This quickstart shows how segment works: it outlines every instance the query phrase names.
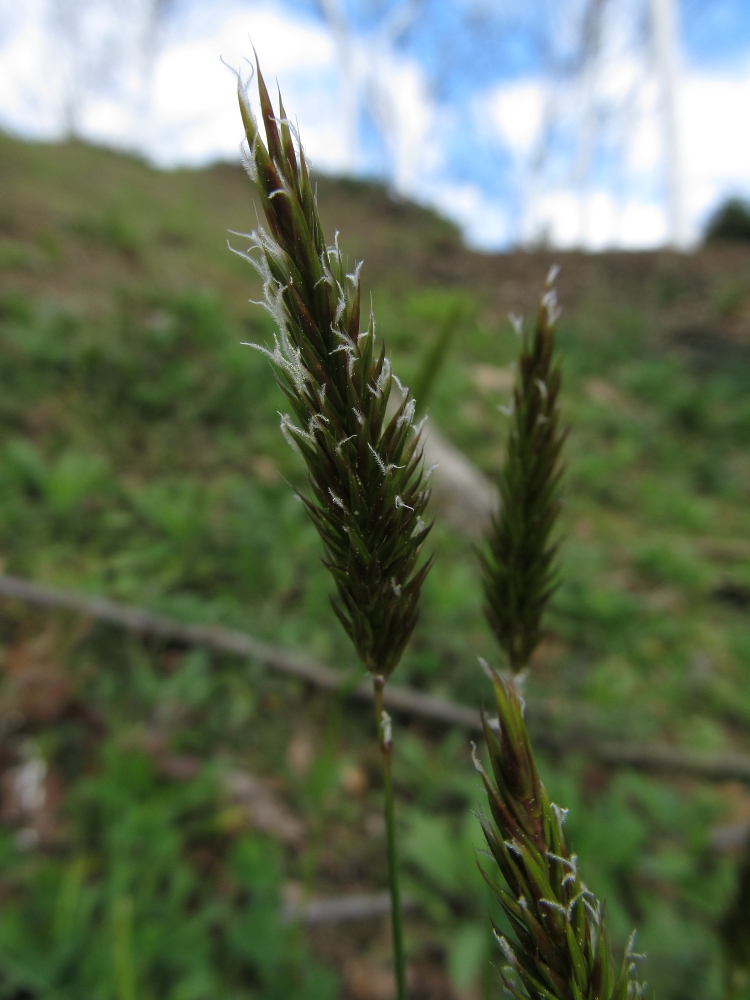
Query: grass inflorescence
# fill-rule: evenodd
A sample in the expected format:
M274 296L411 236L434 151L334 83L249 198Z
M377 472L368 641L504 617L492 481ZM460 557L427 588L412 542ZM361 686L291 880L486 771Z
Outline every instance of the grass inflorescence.
M481 819L487 845L503 877L504 886L483 870L484 877L501 905L513 931L514 941L495 930L506 963L502 976L507 989L516 1000L624 1000L641 994L636 978L631 941L619 966L614 963L601 903L580 878L577 857L568 850L563 829L565 812L551 802L539 777L523 717L523 709L512 678L493 674L499 731L494 731L485 717L485 739L490 759L492 776L476 761L487 795L492 819Z
M552 536L561 505L559 492L562 473L561 452L566 434L560 422L559 401L561 370L555 355L555 326L558 311L553 284L556 271L553 267L548 278L546 291L539 308L535 329L531 338L523 332L521 320L513 317L512 321L522 339L512 400L507 410L510 422L505 459L499 478L500 505L488 533L486 552L480 554L484 584L486 616L511 670L516 674L526 666L539 641L542 615L555 588L557 547Z
M333 606L367 670L385 678L393 671L415 626L420 590L430 562L417 566L421 547L431 528L421 519L430 494L422 470L420 426L414 423L415 403L407 390L393 417L386 416L394 375L382 341L378 347L372 310L366 330L360 331L360 265L349 273L337 242L326 245L305 157L282 104L276 118L260 71L258 82L267 145L263 144L243 86L238 89L248 148L245 165L256 184L268 226L249 234L256 256L248 256L263 278L264 305L277 322L278 331L273 348L261 347L274 363L279 383L294 414L281 414L281 428L289 443L301 453L307 465L312 495L301 497L324 543L327 566L335 581L338 599Z

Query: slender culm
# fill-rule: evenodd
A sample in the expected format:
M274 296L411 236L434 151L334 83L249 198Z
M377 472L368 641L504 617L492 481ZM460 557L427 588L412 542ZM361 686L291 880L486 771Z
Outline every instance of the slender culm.
M632 936L620 965L613 960L601 904L582 880L577 857L568 850L563 829L566 811L551 803L538 774L513 677L493 674L498 723L484 721L485 738L491 764L490 775L474 757L487 794L491 818L481 818L486 842L502 877L499 882L486 867L481 872L498 900L513 932L509 938L494 928L504 961L502 976L507 990L517 1000L627 1000L641 995L642 987L636 980Z
M521 339L514 391L508 412L510 423L505 459L499 478L500 505L488 533L485 552L480 553L485 597L485 614L512 671L516 674L526 667L540 639L543 614L556 585L556 544L553 537L556 520L560 509L561 452L566 434L561 425L559 407L561 372L555 349L556 298L552 283L556 274L553 268L538 313L535 328L531 337L522 331L520 319L511 318Z
M306 462L311 493L300 496L322 539L326 564L336 584L335 611L373 681L378 733L384 768L385 807L396 977L399 1000L406 996L391 770L392 742L390 721L382 706L382 688L398 663L416 623L419 595L431 561L419 562L421 548L431 528L421 519L430 496L423 473L420 425L414 424L415 402L407 389L392 417L385 415L395 377L382 342L378 347L372 311L365 331L360 330L360 264L348 273L336 238L332 247L325 243L305 155L281 102L275 116L262 76L258 70L259 97L266 142L262 140L243 85L239 82L239 101L247 142L245 165L256 185L267 225L249 234L250 248L246 255L263 279L264 305L279 326L273 347L260 347L274 363L278 383L292 411L281 415L281 431Z

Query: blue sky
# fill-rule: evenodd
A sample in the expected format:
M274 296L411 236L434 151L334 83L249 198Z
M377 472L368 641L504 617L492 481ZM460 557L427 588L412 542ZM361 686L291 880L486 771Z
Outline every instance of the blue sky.
M699 67L726 69L733 65L741 67L745 63L750 47L750 4L740 0L684 0L681 6L681 38L689 63Z
M288 109L298 118L307 152L319 170L380 177L404 195L434 206L456 220L471 244L490 249L543 239L561 246L657 246L668 238L659 86L649 44L649 0L605 0L598 46L583 72L577 63L587 0L210 0L170 0L146 65L138 44L151 0L76 0L82 13L74 44L62 42L49 11L73 0L0 0L0 127L35 138L60 138L76 93L75 131L90 140L137 151L159 165L198 164L237 156L239 133L231 76L219 59L239 66L255 44L266 73L280 82ZM750 4L745 0L678 0L680 61L678 107L680 161L686 233L695 242L711 209L728 194L750 195Z

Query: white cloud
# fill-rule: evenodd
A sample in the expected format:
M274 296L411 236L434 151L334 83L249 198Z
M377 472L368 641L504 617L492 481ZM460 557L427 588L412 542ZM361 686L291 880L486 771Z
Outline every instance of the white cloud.
M613 243L613 234L617 233L618 218L618 207L614 199L607 191L598 190L593 192L584 200L582 226L582 243L592 250L600 250Z
M664 244L667 237L665 214L660 203L631 199L621 203L607 190L598 187L583 198L573 191L559 188L544 193L538 200L534 221L536 233L552 245L568 249L583 247L594 252L616 246L624 249L653 248Z
M563 189L546 193L539 198L535 211L536 229L539 234L544 236L545 240L563 248L573 247L580 244L582 225L582 207L579 199L574 193Z
M242 134L237 108L235 84L224 62L247 73L251 71L246 61L254 44L270 91L277 77L286 96L286 103L299 120L305 147L314 159L322 159L322 166L336 167L341 161L341 143L331 122L316 113L319 106L335 101L334 60L333 44L329 33L318 25L286 17L270 9L259 9L236 15L218 24L214 33L167 48L157 61L153 90L153 130L149 152L160 164L205 162L218 157L236 157Z
M638 86L642 79L644 70L643 60L636 58L630 51L616 52L603 57L597 79L597 89L600 95L612 101L620 101L627 100L634 87Z
M478 250L491 250L508 243L512 235L507 211L504 205L488 199L486 194L478 185L456 182L445 179L434 184L429 193L429 202L444 216L460 226L468 245Z
M529 206L524 230L562 246L600 249L608 246L651 247L665 243L668 235L664 206L658 196L664 185L663 149L658 88L654 80L644 75L625 123L624 161L625 183L622 176L597 177L595 185L587 190L575 180L572 165L568 170L568 181L558 176L553 187L541 187ZM750 104L750 65L733 74L687 72L683 77L679 101L682 160L682 176L688 232L693 241L698 238L707 213L724 197L736 192L750 194L750 144L746 126ZM526 80L493 88L486 94L481 106L487 110L486 120L515 159L515 174L524 182L529 176L529 157L541 125L545 96L541 81ZM620 64L609 64L600 81L600 92L622 98L632 86L638 66L632 58L625 56ZM576 121L567 106L560 106L561 119L567 127Z
M99 91L85 102L79 118L79 133L92 141L140 151L161 166L198 165L220 158L237 158L241 134L234 81L224 62L249 74L254 47L273 98L277 80L283 92L286 106L299 124L305 151L316 169L331 172L349 171L356 165L344 123L352 95L342 94L340 66L334 38L324 23L289 15L270 3L241 11L226 1L201 11L199 20L183 25L180 39L173 38L157 55L147 100L123 100L122 93ZM353 43L355 102L369 93L388 147L392 184L405 195L421 197L440 159L434 111L421 67L414 61L398 56L374 38ZM43 0L32 0L0 54L0 122L19 134L57 139L62 133L61 93L64 89L65 55L52 46ZM257 114L255 87L248 89Z
M301 124L306 147L322 168L335 169L342 164L341 140L330 115L322 115L319 110L336 102L334 45L329 32L320 25L283 14L268 6L226 16L219 4L212 23L203 19L201 35L168 45L159 55L154 66L150 101L124 101L122 94L103 89L81 106L80 132L92 141L139 149L162 165L203 163L219 157L236 157L241 135L234 82L222 59L230 65L250 70L245 60L256 49L269 86L278 78ZM0 120L5 128L30 137L57 138L63 130L62 101L66 70L64 53L53 44L42 0L31 0L0 53ZM151 114L143 114L150 103Z
M481 109L480 113L485 115L508 146L518 155L527 157L539 135L542 124L547 96L547 89L539 79L527 79L503 85L493 88L480 105Z
M62 81L59 68L49 64L50 41L43 29L44 0L29 0L23 7L15 6L13 20L6 24L6 37L0 56L0 124L9 130L35 138L47 138L59 135L61 106L60 95Z
M654 202L633 200L628 201L621 209L617 238L610 243L625 249L654 248L664 244L667 239L666 215L662 205Z
M390 148L393 175L392 182L399 192L418 196L426 189L428 180L437 168L440 157L436 139L436 115L421 67L414 61L395 57L393 53L384 52L371 63L376 74L375 85L381 96L381 124Z
M649 78L640 86L632 113L626 155L626 166L635 173L646 173L658 169L661 160L662 150L661 128L659 113L659 92L655 80Z
M735 192L750 193L750 64L740 74L691 74L686 79L681 98L683 149L686 169L685 183L688 212L694 224L703 218L719 199Z

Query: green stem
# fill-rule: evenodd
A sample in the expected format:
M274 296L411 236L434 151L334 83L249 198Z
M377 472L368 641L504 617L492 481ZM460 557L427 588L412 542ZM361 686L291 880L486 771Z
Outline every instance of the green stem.
M403 938L403 926L397 851L392 774L392 749L391 720L383 708L383 689L386 679L381 675L374 675L373 681L376 719L379 743L383 764L384 786L384 813L386 826L389 881L390 889L394 964L397 992L397 1000L406 1000L405 960Z
M315 885L326 828L325 804L334 778L335 757L341 725L342 709L342 699L340 693L335 690L329 703L323 747L306 780L306 790L309 796L307 806L313 818L309 847L303 856L302 867L302 879L304 895L309 898L312 894Z

